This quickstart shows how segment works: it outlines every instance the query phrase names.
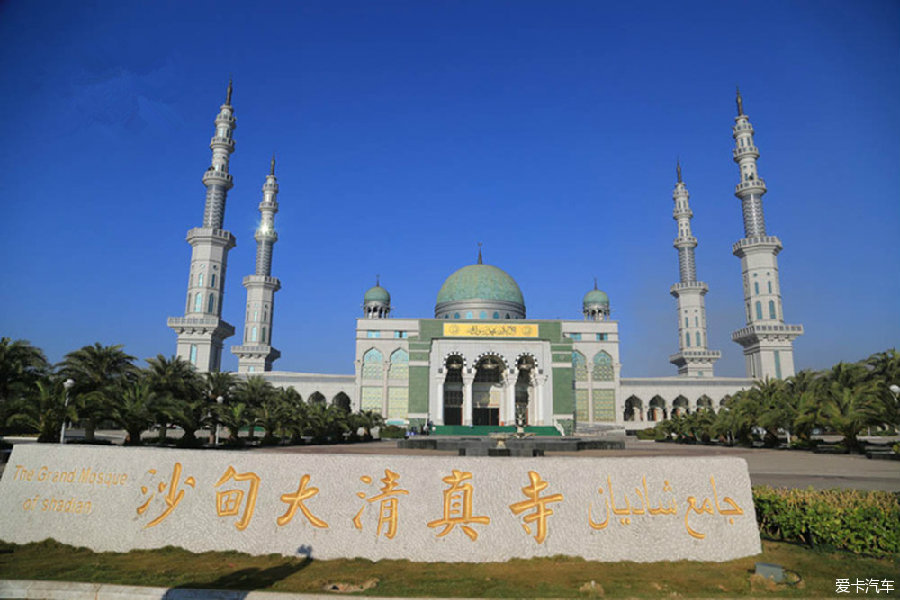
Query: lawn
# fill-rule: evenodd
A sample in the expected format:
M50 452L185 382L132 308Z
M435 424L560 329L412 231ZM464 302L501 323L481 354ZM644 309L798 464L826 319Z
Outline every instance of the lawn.
M680 562L637 563L626 562L602 563L567 557L508 561L504 563L417 563L406 561L333 560L325 561L291 558L279 555L253 556L232 552L194 554L177 548L119 553L98 553L49 541L24 545L0 545L0 578L80 581L152 586L318 593L329 587L358 586L361 594L396 596L635 598L678 597L713 598L749 596L756 597L834 597L836 579L893 581L894 592L877 596L900 597L900 555L889 559L866 558L843 552L830 552L764 539L762 555L722 563ZM787 577L796 585L775 584L753 576L755 562L776 563L799 575Z

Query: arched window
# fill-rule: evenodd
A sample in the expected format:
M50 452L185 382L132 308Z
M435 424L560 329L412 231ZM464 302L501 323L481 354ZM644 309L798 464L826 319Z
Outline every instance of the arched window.
M756 315L757 319L761 319L763 318L762 313L761 302L757 301L756 300L755 307Z
M771 295L772 291L772 282L770 281L768 281L768 291Z
M587 367L585 355L577 351L573 351L572 355L572 359L575 381L587 381Z
M690 347L690 337L689 332L686 332L685 334L686 346L689 347Z
M684 319L684 324L685 328L689 327L689 319L686 315Z
M467 310L465 319L471 319L473 318L473 314L472 311L468 311Z
M487 319L487 312L485 311L481 311L479 317L481 320Z
M493 314L493 319L497 320L498 319L500 318L499 312L496 312L496 310Z
M376 349L372 348L365 353L363 359L363 379L381 379L383 370L382 366L383 362L383 356L381 352Z
M506 312L505 319L510 319L510 315L511 314L507 313Z
M197 346L195 345L191 345L190 348L190 356L189 360L192 365L196 365L197 361Z
M262 343L266 343L267 338L267 334L266 327L262 327L261 332L261 341Z
M409 376L409 354L403 349L398 349L390 355L390 377L393 379L401 379L406 380Z
M454 313L454 319L460 319L460 314L457 312L458 313Z
M759 286L758 282L754 282L754 291L756 295L759 295L760 293Z
M214 312L215 302L215 297L213 293L209 295L207 312L209 313L213 313Z
M198 293L195 295L194 304L194 312L201 312L202 310L202 293Z
M774 301L770 300L769 303L769 315L770 319L776 319L776 312L775 305Z
M695 318L695 327L699 327L699 319L696 315Z
M600 351L593 357L593 377L594 381L613 381L614 375L611 355L604 351Z
M212 274L211 275L210 282L210 286L213 288L217 287L216 286L216 274L214 273Z
M257 326L256 328L255 326L251 328L251 332L250 337L251 337L250 341L253 342L257 342L258 340L258 333Z
M699 348L700 347L702 346L701 339L701 334L698 332L697 331L695 335L696 340L696 344Z
M197 277L197 284L198 288L203 286L204 275L203 273L199 273Z

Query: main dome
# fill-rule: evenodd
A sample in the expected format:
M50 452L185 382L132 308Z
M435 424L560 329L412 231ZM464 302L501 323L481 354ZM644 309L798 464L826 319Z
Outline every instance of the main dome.
M447 278L438 293L435 311L435 318L500 319L518 319L525 318L525 307L522 292L513 278L499 267L479 263L462 267Z

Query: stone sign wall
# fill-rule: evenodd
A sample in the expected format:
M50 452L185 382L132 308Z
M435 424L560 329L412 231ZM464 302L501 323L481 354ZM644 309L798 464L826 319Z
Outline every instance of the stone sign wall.
M16 445L0 483L0 539L21 544L49 538L103 552L177 545L192 551L233 550L255 554L309 555L321 559L345 557L423 561L493 561L563 554L601 561L728 560L761 552L746 461L735 458L511 458L320 455L72 446Z

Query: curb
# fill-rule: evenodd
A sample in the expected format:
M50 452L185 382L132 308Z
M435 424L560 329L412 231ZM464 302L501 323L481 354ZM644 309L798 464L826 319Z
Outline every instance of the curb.
M37 600L326 600L344 600L361 597L357 595L317 594L205 589L192 589L132 586L95 583L69 582L31 580L0 580L0 599ZM366 600L396 600L396 598L366 596Z

